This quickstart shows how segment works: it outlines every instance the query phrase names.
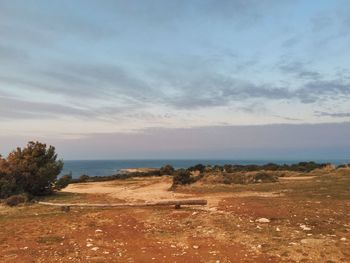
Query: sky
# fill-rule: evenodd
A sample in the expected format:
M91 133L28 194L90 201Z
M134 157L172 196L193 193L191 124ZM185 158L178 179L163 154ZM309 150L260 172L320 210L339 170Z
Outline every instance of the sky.
M55 146L60 157L67 159L200 158L231 158L238 159L261 158L350 159L350 3L346 0L153 0L148 1L88 0L0 0L0 153L4 155L17 146L24 146L28 140L39 140Z

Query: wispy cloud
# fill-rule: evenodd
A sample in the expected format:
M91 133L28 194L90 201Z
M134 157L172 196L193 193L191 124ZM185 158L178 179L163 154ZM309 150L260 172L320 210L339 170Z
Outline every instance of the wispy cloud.
M319 117L325 117L342 118L346 118L350 117L350 112L332 112L315 111L315 115Z

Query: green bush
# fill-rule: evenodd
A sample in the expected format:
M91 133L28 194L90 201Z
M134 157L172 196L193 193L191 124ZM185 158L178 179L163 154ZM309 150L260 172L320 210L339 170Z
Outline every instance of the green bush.
M86 182L91 178L87 175L83 174L79 177L78 182Z
M57 180L55 184L55 188L56 190L60 190L68 186L72 180L72 175L71 173L69 174L64 175Z
M198 164L194 166L188 168L187 170L192 171L200 171L198 172L203 173L205 170L206 166L205 166L201 164Z
M161 175L172 175L174 173L175 169L174 170L173 166L169 165L164 165L166 166L161 167L159 173Z
M194 182L194 180L191 176L191 172L188 170L182 169L178 169L180 170L177 170L173 177L173 185L182 185L189 184Z

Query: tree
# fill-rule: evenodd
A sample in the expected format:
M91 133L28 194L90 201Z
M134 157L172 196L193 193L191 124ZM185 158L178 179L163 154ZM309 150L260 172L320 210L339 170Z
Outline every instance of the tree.
M54 184L63 167L63 160L57 160L57 155L53 146L46 147L46 144L30 141L24 149L18 148L10 153L5 164L3 162L4 169L7 176L15 180L17 191L28 193L34 195L43 195L52 193L54 189Z

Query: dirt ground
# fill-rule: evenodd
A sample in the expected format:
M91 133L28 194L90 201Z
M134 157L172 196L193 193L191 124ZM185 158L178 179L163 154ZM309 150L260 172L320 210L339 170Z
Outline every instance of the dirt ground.
M246 185L207 185L197 184L179 188L174 192L168 190L171 184L171 178L165 177L142 178L96 183L73 184L63 191L42 200L53 202L87 202L91 203L112 202L141 202L159 200L191 198L208 199L208 205L203 207L184 207L177 209L170 207L124 208L99 209L95 208L72 208L70 212L62 212L58 208L36 204L19 206L13 208L0 206L0 262L221 262L350 262L350 175L325 175L301 179L295 178L282 179L277 183Z

